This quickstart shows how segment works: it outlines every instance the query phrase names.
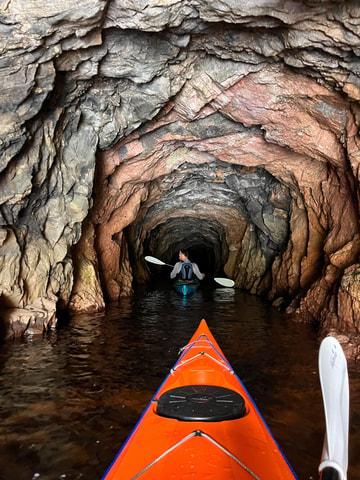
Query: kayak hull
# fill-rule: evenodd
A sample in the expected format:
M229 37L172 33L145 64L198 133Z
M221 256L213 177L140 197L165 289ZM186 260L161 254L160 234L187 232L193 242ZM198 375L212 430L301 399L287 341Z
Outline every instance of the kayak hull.
M189 296L196 292L199 286L199 281L196 280L191 282L187 281L176 280L174 283L174 287L177 292L181 295L185 296Z
M148 406L102 480L156 480L163 479L184 480L188 479L215 480L248 480L252 479L271 480L292 480L297 478L273 437L244 386L226 359L207 326L206 321L202 320L197 330Z

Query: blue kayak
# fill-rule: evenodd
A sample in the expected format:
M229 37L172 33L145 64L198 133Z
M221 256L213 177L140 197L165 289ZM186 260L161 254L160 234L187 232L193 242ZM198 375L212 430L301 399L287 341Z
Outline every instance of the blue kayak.
M198 288L200 284L199 280L195 279L190 281L188 280L179 280L179 279L174 282L174 286L177 292L183 296L188 296L194 293Z

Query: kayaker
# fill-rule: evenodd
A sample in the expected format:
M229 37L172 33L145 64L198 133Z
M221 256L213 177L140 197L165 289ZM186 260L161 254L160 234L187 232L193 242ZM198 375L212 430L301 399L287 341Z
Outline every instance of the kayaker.
M183 280L192 280L193 273L200 281L205 277L205 274L201 273L197 264L189 260L188 255L188 250L179 250L179 259L180 261L176 263L173 269L170 274L170 278L173 279L178 276Z

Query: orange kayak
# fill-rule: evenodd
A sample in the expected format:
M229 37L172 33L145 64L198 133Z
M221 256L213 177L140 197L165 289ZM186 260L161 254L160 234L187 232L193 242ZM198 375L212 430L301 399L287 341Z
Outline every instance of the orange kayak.
M138 423L104 476L102 480L185 480L189 479L214 480L289 480L297 478L280 449L244 386L231 367L211 333L204 319L187 345L184 347L178 360L144 412Z

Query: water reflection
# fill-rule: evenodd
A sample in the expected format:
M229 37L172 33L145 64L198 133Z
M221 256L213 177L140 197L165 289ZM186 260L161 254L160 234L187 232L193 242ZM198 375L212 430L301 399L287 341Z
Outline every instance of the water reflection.
M0 480L15 480L100 479L150 399L177 358L179 347L186 344L201 319L205 318L227 357L255 400L288 458L301 479L317 478L317 467L320 459L323 435L323 416L317 369L318 342L310 326L289 322L257 298L226 288L202 288L185 300L170 288L154 288L137 292L132 298L124 299L120 305L111 305L104 314L77 316L65 327L55 332L48 338L13 342L0 348L0 408L2 421L0 425ZM359 412L360 373L349 365L351 380L351 426L349 479L360 480L360 467L357 453L360 441Z

